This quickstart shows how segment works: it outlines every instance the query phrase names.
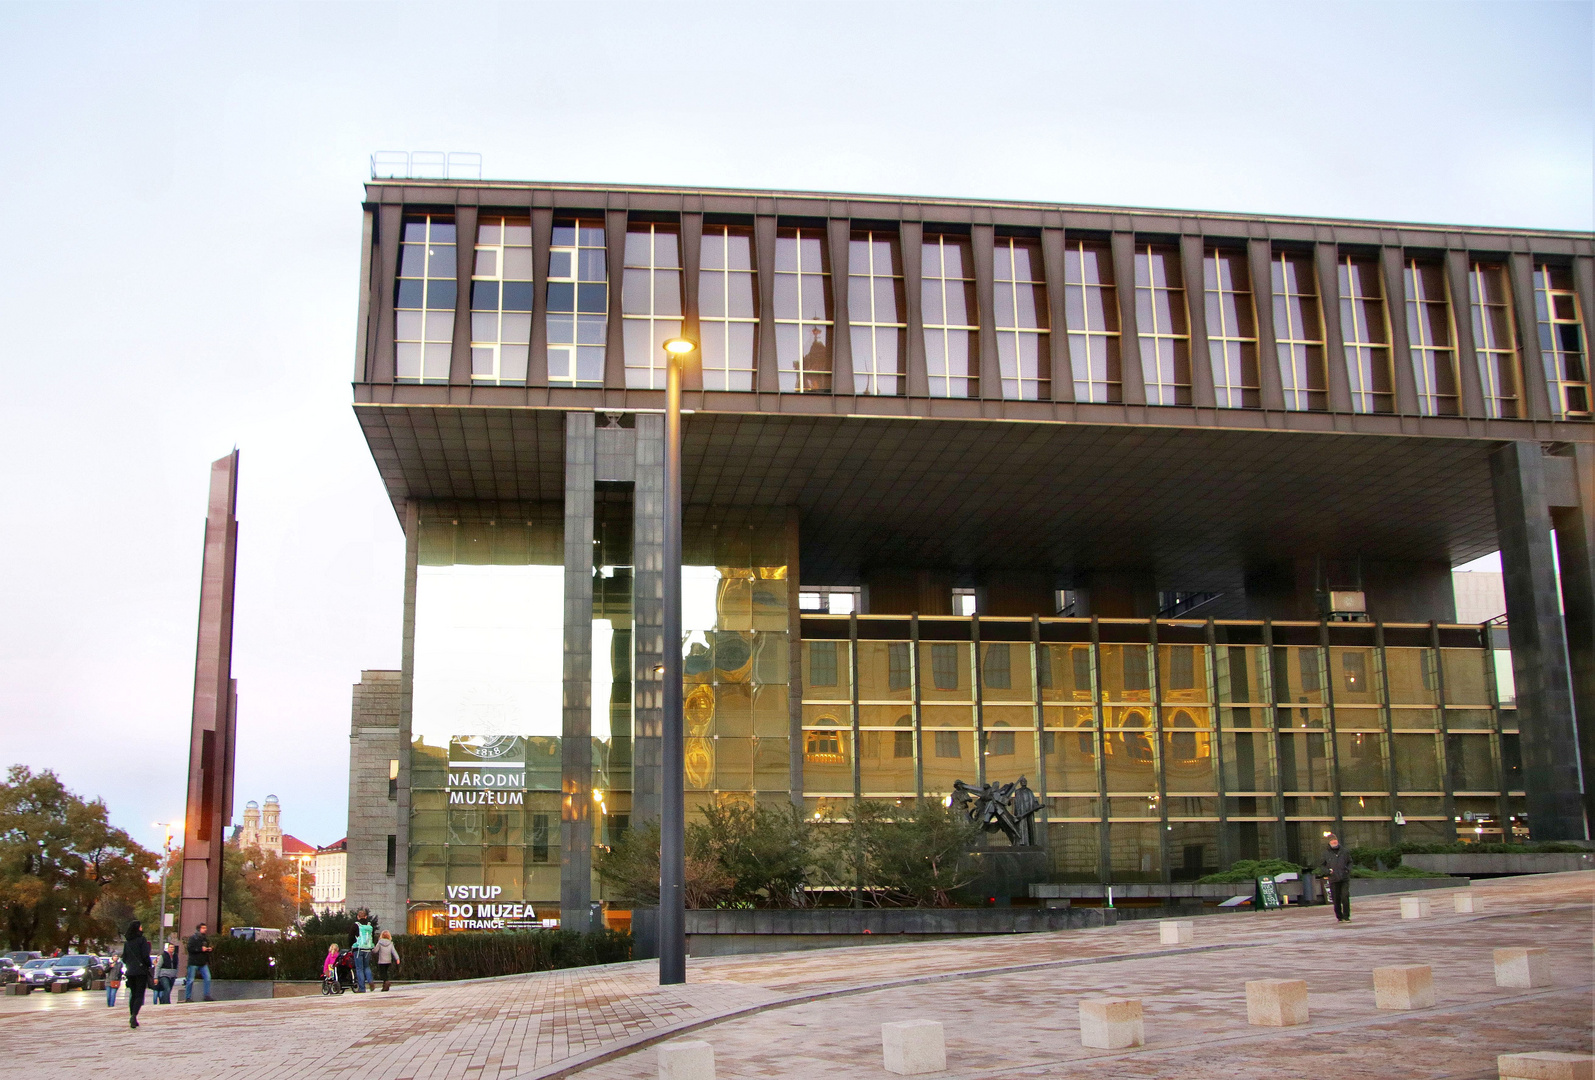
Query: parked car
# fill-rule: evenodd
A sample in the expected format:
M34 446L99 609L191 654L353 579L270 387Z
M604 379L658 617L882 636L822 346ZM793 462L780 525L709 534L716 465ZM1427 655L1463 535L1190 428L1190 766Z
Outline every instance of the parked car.
M230 930L230 936L248 940L267 942L279 941L283 935L282 930L274 928L248 927L235 927Z
M57 979L65 979L70 987L88 989L94 980L102 978L106 969L98 958L90 955L72 954L55 958L50 964Z
M8 956L0 956L0 985L8 984L16 980L20 965Z
M19 972L19 981L23 982L32 987L47 987L56 979L56 974L52 966L54 962L51 958L36 958L25 962Z
M0 955L13 961L20 967L28 961L41 958L43 953L35 950L15 950L2 953Z

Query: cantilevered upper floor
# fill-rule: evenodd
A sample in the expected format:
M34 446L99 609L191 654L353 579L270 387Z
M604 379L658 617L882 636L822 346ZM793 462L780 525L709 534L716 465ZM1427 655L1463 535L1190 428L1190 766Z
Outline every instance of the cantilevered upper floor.
M698 412L1000 420L1577 442L1594 440L1588 352L1595 299L1595 239L1590 234L966 200L598 185L404 180L368 184L355 395L359 404L637 410L662 406L663 340L681 333L701 344L684 405Z

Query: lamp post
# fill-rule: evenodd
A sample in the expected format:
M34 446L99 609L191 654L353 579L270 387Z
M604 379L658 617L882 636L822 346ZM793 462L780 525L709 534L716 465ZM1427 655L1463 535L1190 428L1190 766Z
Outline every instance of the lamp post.
M681 535L682 523L680 411L681 369L697 346L686 338L672 338L664 343L666 366L666 409L664 457L663 599L663 712L661 762L661 822L659 931L659 981L662 986L685 983L684 733L682 685Z
M157 939L163 946L166 938L166 922L167 878L172 848L173 829L178 823L166 823L158 822L153 824L165 828L164 854L161 866L161 893L160 924L158 928Z

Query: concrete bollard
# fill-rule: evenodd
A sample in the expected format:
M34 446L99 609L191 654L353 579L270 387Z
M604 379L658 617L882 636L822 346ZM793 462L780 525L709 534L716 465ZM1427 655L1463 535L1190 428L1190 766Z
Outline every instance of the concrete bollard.
M1090 998L1081 1001L1079 1007L1082 1045L1089 1048L1121 1049L1144 1045L1144 1021L1142 1003L1137 999L1113 998Z
M1497 1058L1500 1080L1592 1080L1595 1076L1595 1055L1558 1052L1532 1052L1519 1054L1501 1055Z
M1469 890L1453 894L1454 913L1475 913L1475 903L1473 895Z
M946 1063L943 1024L930 1020L915 1020L881 1024L881 1030L885 1070L900 1075L913 1075L945 1071Z
M1166 945L1190 944L1193 940L1194 934L1194 922L1190 920L1159 920L1160 943Z
M1307 984L1302 980L1265 979L1246 982L1248 1024L1256 1026L1292 1026L1309 1022Z
M1495 948L1493 950L1496 986L1526 989L1550 985L1549 957L1547 948Z
M696 1040L662 1043L657 1050L659 1080L715 1080L714 1052L711 1044L706 1041Z
M1428 897L1412 896L1402 896L1400 900L1401 919L1417 919L1426 918L1431 915L1431 902Z
M1431 967L1427 965L1396 965L1377 968L1373 971L1375 988L1376 1008L1384 1010L1412 1010L1434 1007L1435 997Z

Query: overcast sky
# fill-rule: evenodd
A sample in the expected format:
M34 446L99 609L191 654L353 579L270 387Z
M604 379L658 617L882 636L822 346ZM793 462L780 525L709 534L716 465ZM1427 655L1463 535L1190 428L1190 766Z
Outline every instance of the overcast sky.
M1589 230L1593 226L1591 3L980 3L961 4L135 4L0 4L0 450L0 763L56 769L77 792L107 799L115 822L154 843L153 821L182 817L208 463L241 448L235 666L240 696L237 802L280 795L286 830L319 845L344 835L350 690L362 669L399 665L402 535L348 406L355 343L361 188L372 150L477 150L492 178L763 187L1000 198Z

